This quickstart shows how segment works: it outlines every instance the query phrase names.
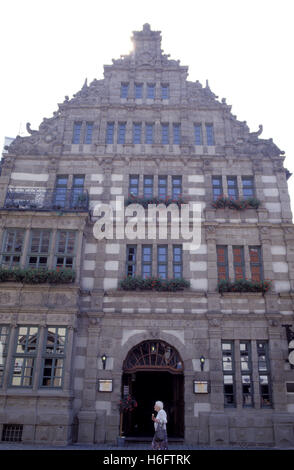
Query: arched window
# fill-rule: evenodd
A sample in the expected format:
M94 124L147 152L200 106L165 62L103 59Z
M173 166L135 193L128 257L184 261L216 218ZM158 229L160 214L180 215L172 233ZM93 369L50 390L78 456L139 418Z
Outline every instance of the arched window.
M134 372L140 370L159 370L157 369L167 370L173 373L183 373L183 362L177 350L167 343L160 340L148 340L137 345L129 352L125 361L124 360L123 368L124 372Z

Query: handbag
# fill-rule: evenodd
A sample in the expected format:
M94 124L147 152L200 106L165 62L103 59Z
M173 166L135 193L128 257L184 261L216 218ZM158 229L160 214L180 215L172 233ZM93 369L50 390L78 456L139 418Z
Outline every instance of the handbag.
M157 428L155 432L154 439L157 442L162 442L165 438L165 431L163 427L163 424L159 423L158 422Z

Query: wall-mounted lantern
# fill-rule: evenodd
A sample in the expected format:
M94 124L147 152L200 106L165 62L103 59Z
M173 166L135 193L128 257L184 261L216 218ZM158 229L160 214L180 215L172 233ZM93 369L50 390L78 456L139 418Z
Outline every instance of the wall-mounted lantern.
M103 367L103 371L104 369L105 371L107 358L106 354L102 354L101 359Z
M201 371L205 370L204 369L205 361L205 357L202 355L200 358L200 363Z

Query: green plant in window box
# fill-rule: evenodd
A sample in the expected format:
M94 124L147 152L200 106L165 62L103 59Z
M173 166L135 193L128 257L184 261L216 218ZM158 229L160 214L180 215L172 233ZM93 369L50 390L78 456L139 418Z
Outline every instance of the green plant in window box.
M51 270L49 271L48 280L49 283L54 284L62 283L62 284L66 283L70 283L74 282L75 278L75 273L73 270L69 269L61 269L59 270Z
M212 203L212 207L216 209L221 208L227 208L235 210L258 209L261 203L258 199L253 197L245 199L233 199L228 197L222 196L220 196L217 200Z
M179 206L182 204L186 204L185 200L183 198L179 198L175 199L169 198L152 197L148 198L141 197L130 194L128 198L129 199L126 199L125 205L127 206L131 204L137 204L141 205L145 208L148 208L149 203L150 204L156 204L154 205L165 204L163 205L168 206L171 204L176 204Z
M164 291L169 291L173 292L185 289L190 287L190 282L183 278L163 279L159 277L153 277L143 278L140 276L128 276L120 281L120 289L125 290L141 290Z
M227 280L220 280L218 283L218 290L220 293L229 292L239 292L237 293L246 292L260 292L264 294L270 289L271 285L271 280L262 280L258 281L247 279L239 279L235 281Z
M0 282L21 282L25 284L44 284L42 283L59 284L72 283L75 279L75 272L70 269L53 270L43 269L35 269L29 268L25 269L17 268L6 268L0 267Z

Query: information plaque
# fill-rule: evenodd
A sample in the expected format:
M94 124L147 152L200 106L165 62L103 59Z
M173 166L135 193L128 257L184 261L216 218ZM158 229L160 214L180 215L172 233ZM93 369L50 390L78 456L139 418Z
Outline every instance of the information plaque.
M209 393L209 385L208 381L194 381L194 393L201 394Z
M101 392L112 392L112 379L107 379L109 380L103 379L99 379L98 382L98 391Z

